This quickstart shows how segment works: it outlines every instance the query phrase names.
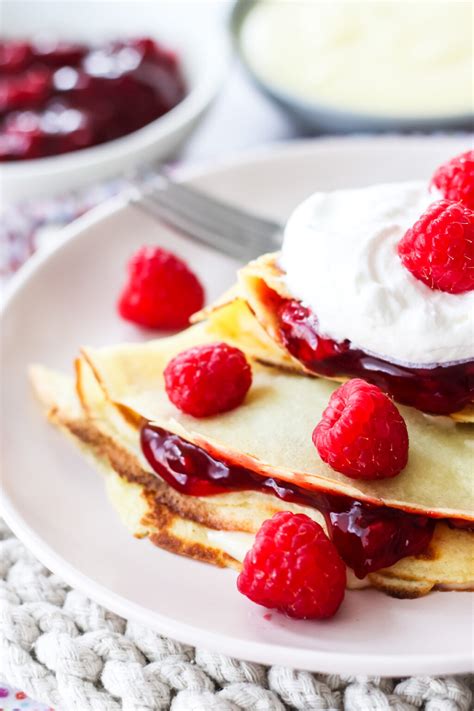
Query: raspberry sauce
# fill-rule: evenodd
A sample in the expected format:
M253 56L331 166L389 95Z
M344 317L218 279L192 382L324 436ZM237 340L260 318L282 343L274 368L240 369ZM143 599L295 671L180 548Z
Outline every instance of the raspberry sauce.
M51 42L0 41L0 161L12 161L38 158L60 154L95 145L126 135L150 123L170 110L184 97L185 89L178 61L175 55L147 37L120 42L116 41L93 47L75 43Z
M273 291L269 299L276 310L279 336L286 349L309 370L319 375L330 377L359 377L379 387L399 402L412 406L426 413L444 415L459 411L474 400L474 361L448 366L439 366L432 368L413 368L392 363L351 347L349 340L339 343L318 335L318 323L316 315L298 301L283 299Z
M430 542L436 521L428 517L386 507L375 506L343 496L304 489L299 486L264 476L244 467L234 465L213 457L201 448L157 426L147 423L141 428L141 445L143 453L153 470L172 487L181 493L193 496L208 496L236 491L251 490L272 494L283 500L316 508L324 515L330 536L347 565L353 569L358 578L363 578L366 574L392 565L402 558L423 552Z

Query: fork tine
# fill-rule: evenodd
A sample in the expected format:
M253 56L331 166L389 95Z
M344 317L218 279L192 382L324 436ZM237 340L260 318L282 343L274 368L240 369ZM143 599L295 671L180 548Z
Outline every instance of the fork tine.
M225 203L214 197L202 192L183 183L176 183L169 179L166 173L162 171L159 176L165 181L167 193L171 196L184 202L198 210L208 210L211 205L214 213L230 223L236 223L247 231L253 232L257 232L258 234L267 233L273 234L281 230L281 226L274 221L255 215L249 213L233 205Z
M234 257L247 260L277 247L277 236L281 231L280 225L273 221L252 215L236 207L227 204L191 187L176 183L162 170L156 174L156 182L150 186L144 187L131 177L130 186L134 189L130 197L131 202L142 209L215 249L220 250Z
M215 214L210 205L206 211L196 209L168 194L167 190L156 190L146 196L166 211L171 219L173 214L178 216L184 220L190 225L195 225L210 232L233 245L241 245L241 252L254 256L275 247L276 243L270 232L260 234L256 232L252 234L235 222L231 223Z
M151 193L149 197L168 210L173 211L189 220L197 223L215 233L222 234L224 238L243 244L249 244L261 245L268 235L255 232L250 233L243 227L235 222L229 222L224 218L215 214L211 205L207 205L207 209L203 209L202 206L198 209L164 190Z
M177 214L174 210L170 210L153 200L143 195L139 198L132 198L131 203L144 212L177 229L195 239L203 244L226 254L231 257L241 261L246 261L258 255L254 251L249 252L248 246L225 238L221 233L217 234L199 225L194 221L189 221L187 218Z

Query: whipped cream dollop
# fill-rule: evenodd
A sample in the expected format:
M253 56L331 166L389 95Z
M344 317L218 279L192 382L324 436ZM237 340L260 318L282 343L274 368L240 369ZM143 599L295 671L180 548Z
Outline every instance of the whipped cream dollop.
M288 291L312 310L318 319L320 334L339 342L349 338L351 346L392 362L414 366L432 366L474 359L474 292L451 294L431 289L412 275L403 265L397 253L397 244L406 232L419 218L429 205L441 196L429 192L425 182L407 182L371 186L364 188L314 194L295 209L286 226L280 261Z

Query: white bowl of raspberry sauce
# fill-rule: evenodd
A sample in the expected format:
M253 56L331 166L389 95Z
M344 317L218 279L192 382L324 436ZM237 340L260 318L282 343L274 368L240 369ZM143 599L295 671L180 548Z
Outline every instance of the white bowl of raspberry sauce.
M110 3L105 0L55 2L48 0L38 3L33 0L6 0L3 5L1 40L25 40L29 45L28 52L55 51L58 42L57 61L54 56L46 69L47 79L61 89L48 102L48 113L40 109L42 127L45 119L54 124L49 135L54 139L54 146L45 147L45 142L17 158L6 149L3 140L3 158L0 162L0 188L3 200L13 201L33 196L64 191L120 174L134 166L168 157L187 138L214 98L221 84L227 63L228 49L225 36L214 28L203 7L187 7L186 19L178 5L167 2ZM0 65L0 105L5 121L26 123L38 117L21 108L21 91L16 93L21 109L8 106L8 89L2 79L21 75L7 68L3 74ZM85 112L64 109L60 102L67 103L68 83L77 82L78 67L80 76L92 84L91 98ZM37 91L44 78L43 71L25 69L33 73L27 90ZM106 98L100 82L116 86L115 93ZM73 146L67 139L70 125L76 121L80 127L70 133L77 142ZM104 62L110 64L103 70L114 80L106 82L100 78ZM74 56L79 45L85 54L79 59ZM154 96L151 89L153 81L158 88ZM132 71L138 57L138 70ZM90 137L89 129L95 131L94 138ZM57 137L62 130L65 140ZM106 115L111 108L111 119ZM160 100L155 100L159 90Z

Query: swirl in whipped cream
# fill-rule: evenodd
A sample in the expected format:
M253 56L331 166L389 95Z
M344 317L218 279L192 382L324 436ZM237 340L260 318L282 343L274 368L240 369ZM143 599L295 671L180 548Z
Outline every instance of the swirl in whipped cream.
M290 293L317 315L321 335L337 341L350 340L353 347L395 363L426 367L474 359L474 292L451 294L431 289L412 275L402 264L397 253L397 243L428 207L438 196L430 193L425 182L409 182L377 185L365 188L313 194L296 209L287 223L280 261L286 285Z

